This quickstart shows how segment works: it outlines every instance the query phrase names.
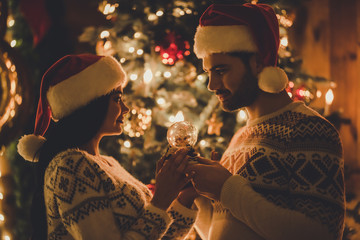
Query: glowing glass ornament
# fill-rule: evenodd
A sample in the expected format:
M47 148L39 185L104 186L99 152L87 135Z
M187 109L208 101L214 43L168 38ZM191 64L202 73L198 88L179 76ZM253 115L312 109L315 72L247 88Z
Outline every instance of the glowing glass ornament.
M193 147L197 141L198 135L198 131L195 126L193 126L190 122L186 121L180 121L182 122L177 122L170 126L167 132L167 139L169 143L171 146L176 148L183 147Z

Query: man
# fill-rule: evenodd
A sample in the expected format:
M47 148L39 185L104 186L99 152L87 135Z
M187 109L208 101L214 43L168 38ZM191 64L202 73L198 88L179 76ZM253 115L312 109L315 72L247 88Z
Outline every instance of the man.
M186 171L191 176L194 187L202 196L195 200L199 213L195 228L203 239L217 239L226 240L235 239L252 240L269 239L278 240L341 239L344 225L344 185L342 147L338 132L326 119L300 102L293 102L284 89L287 85L287 76L281 69L276 67L279 42L279 25L274 11L270 6L263 4L254 4L235 5L213 4L202 15L195 37L194 49L197 56L203 60L203 68L209 75L208 89L216 94L224 110L232 111L245 107L249 115L248 124L236 132L231 141L220 162L199 158L200 164L189 165Z

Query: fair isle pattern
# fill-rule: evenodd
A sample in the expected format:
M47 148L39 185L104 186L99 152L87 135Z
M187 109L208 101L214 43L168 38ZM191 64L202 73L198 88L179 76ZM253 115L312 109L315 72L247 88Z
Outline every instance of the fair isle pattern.
M194 225L195 219L187 217L177 211L176 211L172 208L170 208L169 213L170 214L173 221L172 225L171 225L166 234L162 239L166 240L169 239L184 239L188 233L189 229L189 225L190 226Z
M108 221L108 223L101 223L113 225L122 233L129 231L140 234L145 239L157 239L167 231L168 224L162 215L161 215L152 207L146 207L151 199L150 193L146 187L135 179L123 169L115 168L118 166L112 162L108 162L108 166L113 166L108 169L101 163L85 154L79 150L69 150L57 155L51 162L46 170L45 181L45 201L47 210L48 230L48 239L73 239L68 229L81 228L86 231L88 221L98 222L98 217L103 218L99 221ZM191 224L183 228L189 231L195 219L191 219ZM184 233L181 229L173 233L176 236ZM109 172L111 168L115 172ZM112 174L120 175L114 177ZM180 215L180 213L175 213L175 215ZM114 238L121 237L115 235Z
M239 174L250 182L254 189L268 200L279 206L303 213L327 226L337 239L342 231L344 219L344 183L342 151L342 146L338 133L331 124L324 119L313 114L306 114L302 112L287 111L277 116L256 124L247 126L242 129L231 149L225 153L221 162L226 167L234 174Z

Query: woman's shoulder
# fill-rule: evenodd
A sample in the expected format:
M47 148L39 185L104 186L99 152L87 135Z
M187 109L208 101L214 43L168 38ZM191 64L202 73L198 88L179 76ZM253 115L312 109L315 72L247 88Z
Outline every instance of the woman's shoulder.
M86 154L86 152L76 148L72 149L68 149L57 154L55 156L51 161L49 165L46 170L46 175L56 175L60 173L67 174L65 175L71 176L71 175L75 176L82 173L87 173L91 175L94 174L98 176L104 173L103 172L98 165L95 160L90 154Z

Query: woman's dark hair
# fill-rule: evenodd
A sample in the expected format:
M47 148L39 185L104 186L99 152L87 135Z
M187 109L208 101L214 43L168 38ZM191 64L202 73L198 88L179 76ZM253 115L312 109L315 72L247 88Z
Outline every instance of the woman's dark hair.
M108 94L94 100L85 106L77 110L68 116L51 125L48 130L45 136L47 140L38 152L39 156L39 161L36 167L36 189L33 198L31 210L31 219L33 226L33 231L31 239L35 240L42 239L47 239L47 220L44 196L44 177L46 168L54 157L59 153L66 150L66 149L77 148L91 140L97 133L105 119L107 113L110 94Z

